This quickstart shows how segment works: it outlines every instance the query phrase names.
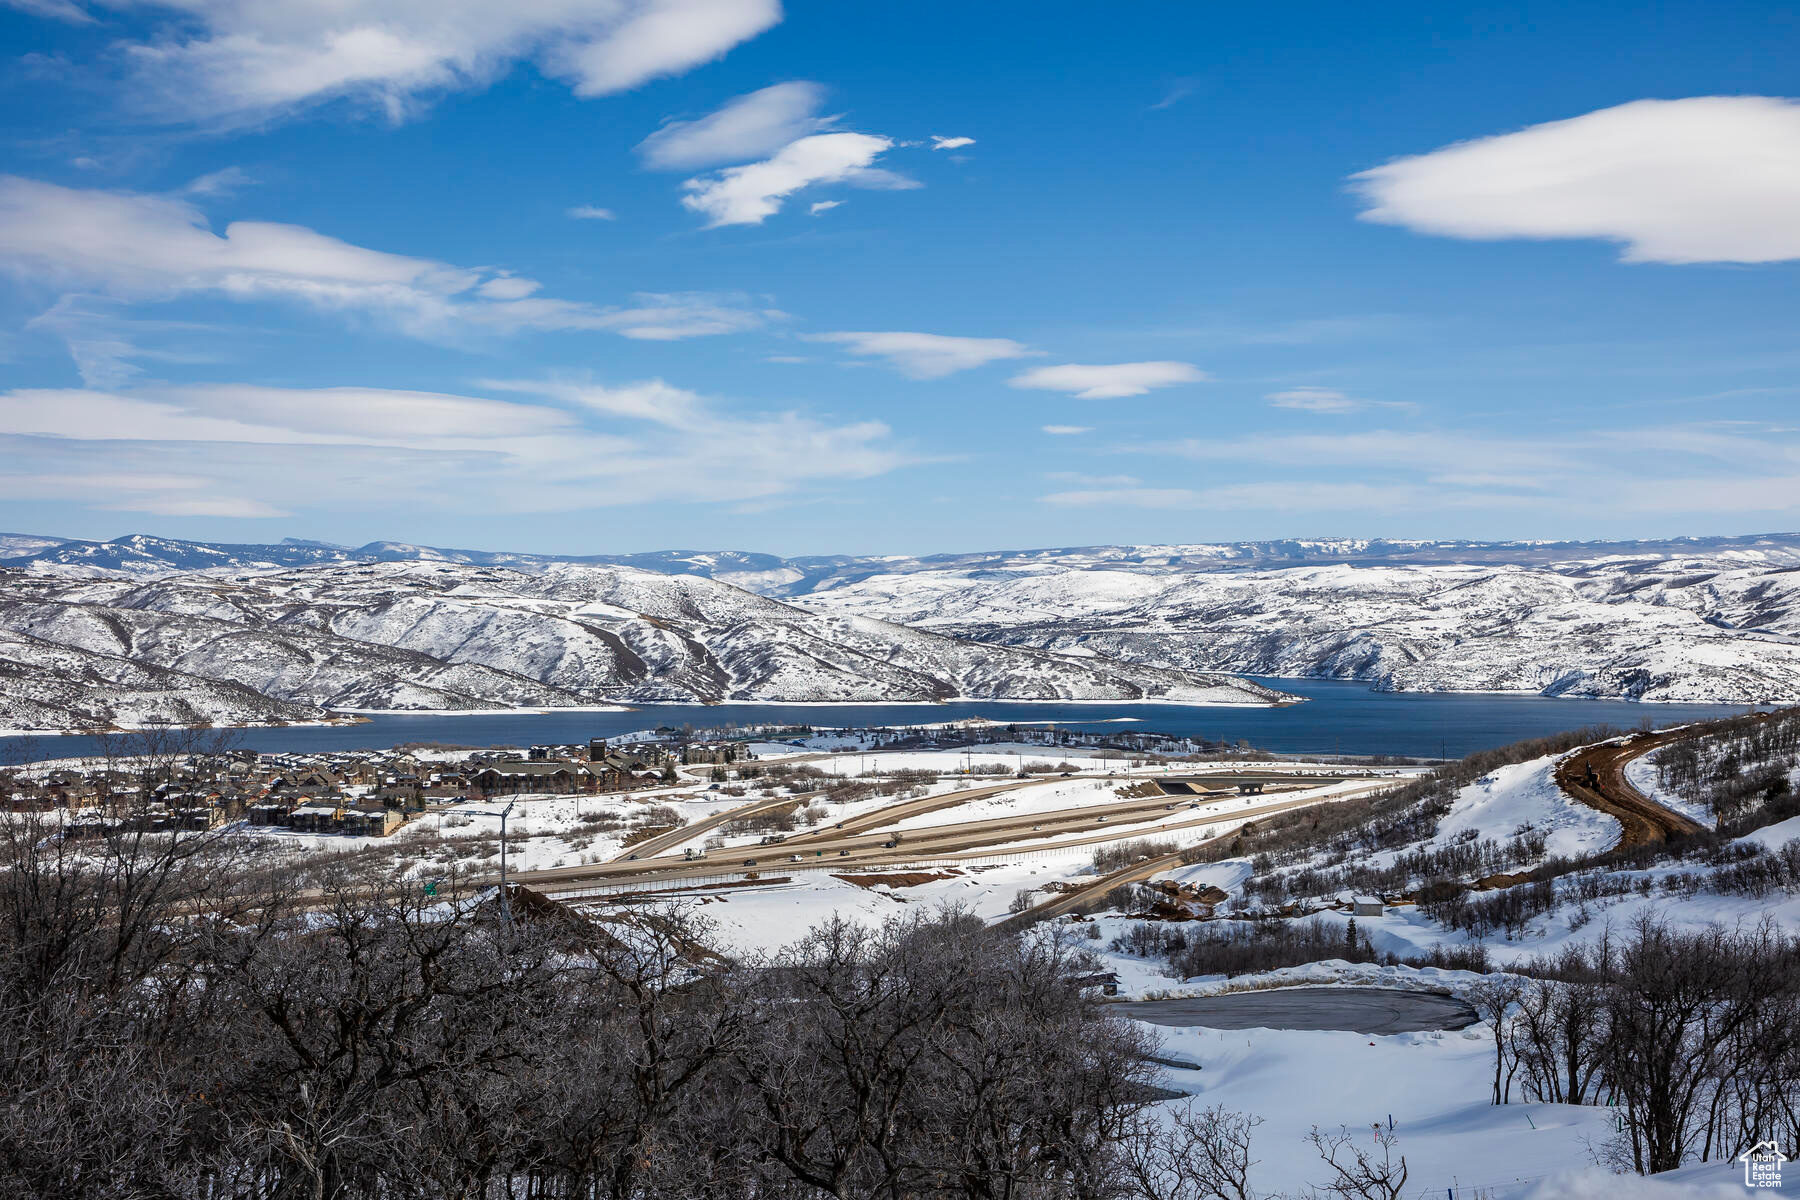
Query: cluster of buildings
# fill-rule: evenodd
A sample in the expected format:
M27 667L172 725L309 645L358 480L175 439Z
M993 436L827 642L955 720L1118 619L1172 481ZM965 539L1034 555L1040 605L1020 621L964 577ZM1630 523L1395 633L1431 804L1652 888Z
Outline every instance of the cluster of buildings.
M122 831L203 830L233 821L310 832L384 837L431 805L519 794L602 794L659 786L673 780L676 751L654 744L633 745L627 753L596 739L586 745L533 747L528 751L475 751L456 761L442 755L393 750L271 754L245 750L185 756L164 761L126 759L33 773L26 769L0 778L0 799L13 811L68 811L70 836L104 835Z

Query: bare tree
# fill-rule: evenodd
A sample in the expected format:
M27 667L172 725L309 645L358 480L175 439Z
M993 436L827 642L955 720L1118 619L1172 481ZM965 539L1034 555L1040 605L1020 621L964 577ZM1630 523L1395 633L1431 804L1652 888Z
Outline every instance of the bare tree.
M1120 1161L1134 1200L1257 1200L1248 1176L1256 1161L1250 1157L1253 1132L1264 1120L1215 1106L1197 1110L1191 1101L1168 1114L1166 1121L1158 1113L1140 1115L1131 1133L1121 1144Z
M1516 976L1496 975L1484 979L1469 990L1467 998L1489 1030L1494 1042L1495 1060L1490 1102L1496 1105L1510 1102L1511 1083L1517 1064L1509 1032L1514 1010L1524 990L1524 982Z
M1332 1169L1332 1179L1320 1188L1309 1189L1313 1195L1335 1196L1348 1200L1400 1200L1408 1175L1404 1155L1395 1158L1396 1137L1391 1133L1383 1133L1378 1125L1373 1127L1373 1149L1359 1147L1345 1126L1337 1134L1328 1134L1315 1125L1306 1139Z

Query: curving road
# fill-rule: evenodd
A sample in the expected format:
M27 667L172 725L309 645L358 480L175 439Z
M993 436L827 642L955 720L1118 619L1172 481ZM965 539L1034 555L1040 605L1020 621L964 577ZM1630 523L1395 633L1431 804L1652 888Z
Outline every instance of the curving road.
M1626 739L1581 748L1558 762L1554 775L1560 788L1573 799L1619 820L1622 831L1615 849L1658 843L1677 837L1690 836L1704 831L1703 825L1648 798L1626 780L1624 767L1635 759L1658 748L1693 735L1680 730L1656 734L1641 734Z

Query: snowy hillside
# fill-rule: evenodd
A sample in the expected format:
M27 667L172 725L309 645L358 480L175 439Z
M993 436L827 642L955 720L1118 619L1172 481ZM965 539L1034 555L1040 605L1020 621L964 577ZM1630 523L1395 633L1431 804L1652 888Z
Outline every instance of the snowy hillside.
M1281 695L1246 681L1096 658L969 642L857 614L815 614L708 579L620 568L556 565L534 574L463 564L411 562L320 566L231 577L218 573L87 579L12 572L0 590L0 725L51 729L139 722L152 715L225 721L316 718L329 709L457 710L516 707L567 707L622 701L933 701L960 698L1173 700L1194 703L1271 703Z
M817 610L873 615L982 641L1066 651L1076 649L1173 669L1363 679L1382 690L1530 692L1561 696L1741 702L1800 698L1800 577L1782 554L1745 562L1741 551L1704 558L1585 560L1551 565L1481 564L1327 565L1269 569L1181 571L1136 564L1028 565L1001 571L940 570L876 576L825 588L800 601Z
M743 604L743 588L832 618L806 627L837 645L887 644L902 635L849 618L892 622L979 643L1127 661L1160 671L1353 678L1383 690L1525 692L1564 696L1737 702L1800 699L1800 535L1607 543L1408 541L1345 538L1150 546L1105 546L937 555L780 557L739 551L671 551L623 555L555 556L374 542L354 548L291 540L271 545L208 544L136 535L98 543L14 534L0 537L1 562L26 578L165 581L202 572L223 577L386 563L504 569L577 587L575 571L617 568L727 588ZM924 668L941 686L872 678L827 654L823 693L842 699L988 694L1015 670L966 659L961 666ZM735 686L760 687L763 668L746 649L719 680L671 682L672 695L732 696ZM381 641L382 614L367 614L376 641L432 654L438 618L401 642ZM877 675L893 675L892 654L876 649ZM579 661L561 676L592 688ZM331 631L361 639L356 619ZM1090 694L1086 683L1071 692L1051 684L1047 694ZM808 655L798 642L769 654ZM483 626L491 636L509 637L500 621ZM672 652L649 637L652 658ZM863 681L844 692L845 673Z

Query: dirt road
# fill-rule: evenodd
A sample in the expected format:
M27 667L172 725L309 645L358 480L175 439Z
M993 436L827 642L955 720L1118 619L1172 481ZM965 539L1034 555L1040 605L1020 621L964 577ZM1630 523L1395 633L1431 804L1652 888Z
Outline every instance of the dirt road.
M1554 775L1558 784L1569 797L1619 820L1622 833L1615 849L1657 843L1679 836L1688 836L1703 831L1703 825L1646 797L1625 779L1625 766L1633 760L1660 747L1692 735L1678 730L1661 733L1636 735L1621 742L1608 742L1578 750L1559 762Z

